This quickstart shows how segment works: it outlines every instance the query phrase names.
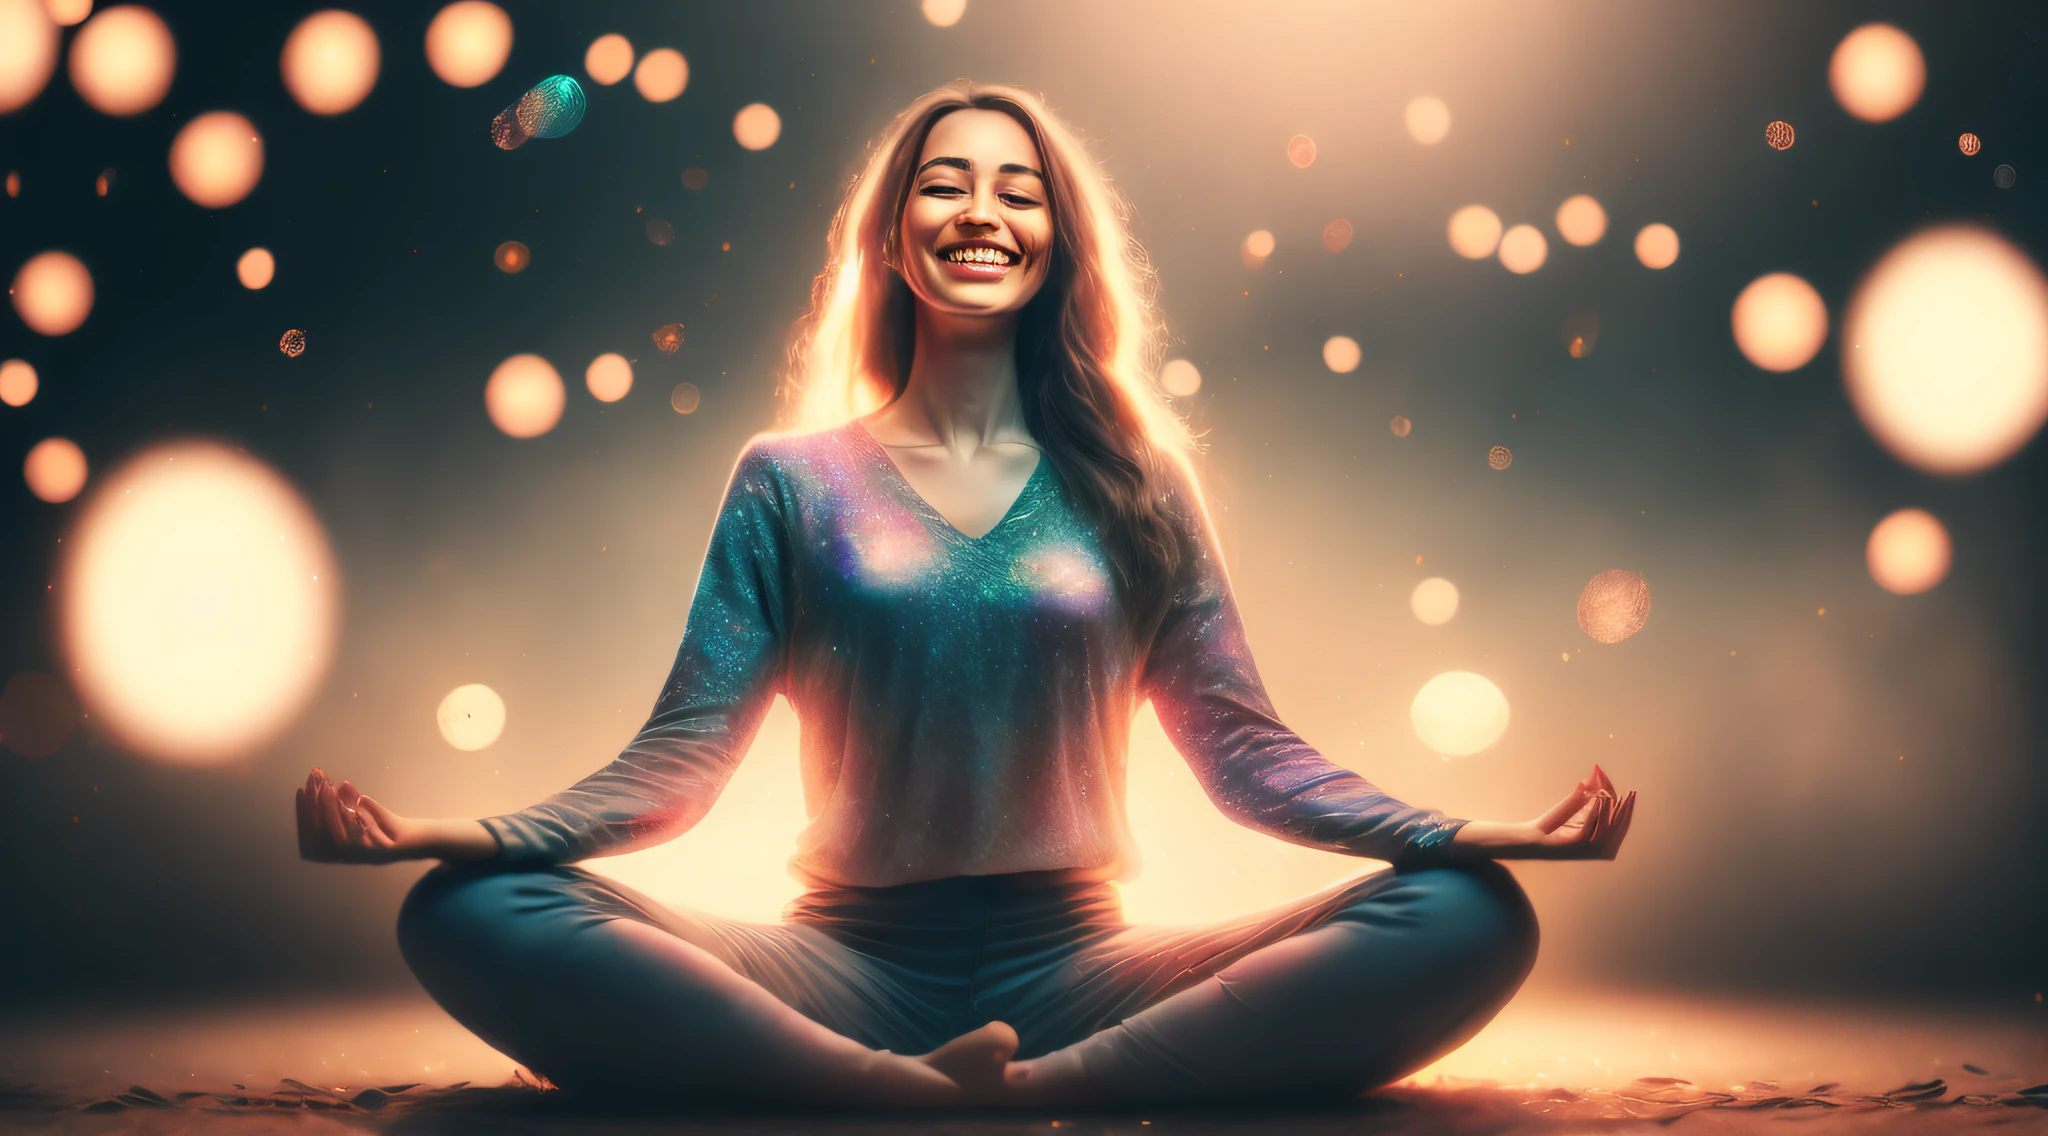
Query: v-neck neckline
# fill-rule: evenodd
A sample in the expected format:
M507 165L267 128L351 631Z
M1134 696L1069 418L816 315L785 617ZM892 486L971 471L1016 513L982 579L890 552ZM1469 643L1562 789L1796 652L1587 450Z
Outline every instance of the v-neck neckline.
M912 485L884 444L879 441L859 418L853 418L847 425L858 434L903 497L917 510L937 522L958 539L971 543L979 543L996 535L1017 517L1045 473L1049 462L1042 450L1029 476L999 520L980 536L971 536L947 518Z

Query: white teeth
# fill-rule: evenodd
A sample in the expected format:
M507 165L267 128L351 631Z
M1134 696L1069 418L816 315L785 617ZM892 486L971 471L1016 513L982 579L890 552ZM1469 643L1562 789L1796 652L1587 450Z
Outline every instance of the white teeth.
M1008 265L1009 257L999 249L983 247L970 247L952 250L948 255L949 260L956 263L978 263L1000 265Z

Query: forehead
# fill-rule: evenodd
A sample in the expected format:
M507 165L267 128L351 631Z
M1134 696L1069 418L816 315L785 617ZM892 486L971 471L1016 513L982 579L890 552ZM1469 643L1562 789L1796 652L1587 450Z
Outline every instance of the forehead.
M919 159L920 164L936 157L955 157L970 160L977 170L993 171L997 166L1011 163L1022 164L1035 169L1042 167L1037 150L1025 128L1010 116L999 111L970 108L950 113L936 122L929 133Z

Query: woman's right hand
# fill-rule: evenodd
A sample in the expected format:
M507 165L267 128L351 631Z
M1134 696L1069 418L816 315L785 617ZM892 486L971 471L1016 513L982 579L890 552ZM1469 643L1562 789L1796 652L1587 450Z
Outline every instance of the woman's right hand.
M318 862L380 864L418 856L417 824L359 793L348 780L336 784L315 767L295 796L299 848L302 859Z

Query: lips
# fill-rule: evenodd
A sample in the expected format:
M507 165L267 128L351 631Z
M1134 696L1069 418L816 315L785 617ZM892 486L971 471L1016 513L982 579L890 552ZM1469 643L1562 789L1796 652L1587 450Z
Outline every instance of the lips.
M976 282L993 282L1002 280L1011 269L1023 261L1021 255L993 242L985 241L959 242L937 250L935 255L949 275L958 280Z

